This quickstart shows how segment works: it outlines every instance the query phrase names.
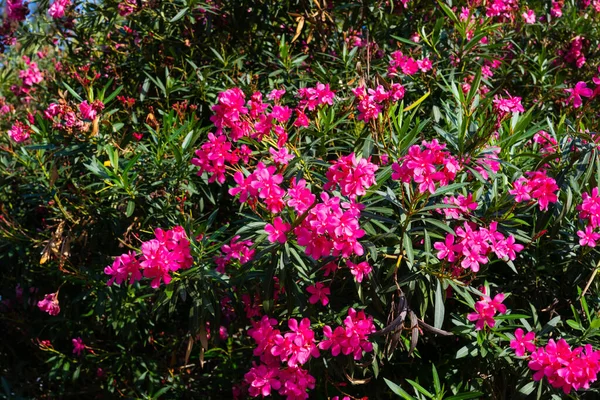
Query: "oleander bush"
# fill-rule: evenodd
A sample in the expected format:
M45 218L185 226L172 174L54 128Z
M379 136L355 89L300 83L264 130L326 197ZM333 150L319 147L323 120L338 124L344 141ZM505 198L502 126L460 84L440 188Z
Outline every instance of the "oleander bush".
M204 0L41 1L7 0L0 3L2 14L0 33L0 397L5 398L162 398L237 399L270 397L286 399L594 399L600 397L600 286L598 282L600 231L600 1L436 0Z

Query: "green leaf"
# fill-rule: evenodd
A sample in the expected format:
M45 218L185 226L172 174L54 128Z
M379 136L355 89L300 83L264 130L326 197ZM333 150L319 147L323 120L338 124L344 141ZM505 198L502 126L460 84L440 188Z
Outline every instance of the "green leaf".
M415 381L408 379L405 380L410 383L415 389L416 390L422 394L432 399L434 398L434 395L432 394Z
M189 7L185 7L176 14L176 15L168 22L173 23L181 19L185 16L189 9Z
M65 82L63 82L63 85L69 92L74 98L80 102L84 101L83 100L79 94L70 86Z
M392 391L394 393L407 400L418 400L410 395L399 386L385 378L384 379L385 382Z
M442 290L442 284L440 280L437 280L437 283L435 292L434 311L434 328L441 329L444 320L445 308Z

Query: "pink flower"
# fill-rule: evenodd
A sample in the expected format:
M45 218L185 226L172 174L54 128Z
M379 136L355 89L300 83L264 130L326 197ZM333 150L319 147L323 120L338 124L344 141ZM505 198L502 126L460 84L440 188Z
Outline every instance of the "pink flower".
M77 356L81 355L81 353L85 352L86 347L80 337L76 338L72 338L73 349L73 354L77 355Z
M65 12L65 8L69 5L70 5L70 0L54 0L53 4L49 7L48 12L48 13L52 18L56 19L61 18L64 16Z
M352 353L355 360L359 360L363 357L363 352L369 352L373 351L373 344L368 340L370 334L376 331L372 317L367 317L364 311L357 311L350 307L347 316L344 321L344 327L340 326L333 330L328 325L324 326L323 331L325 339L319 343L319 349L324 350L331 349L331 353L334 357L340 354L348 355Z
M285 88L283 89L273 89L267 96L267 98L271 101L278 101L286 92Z
M350 269L353 276L354 274L355 280L356 282L361 283L364 277L365 276L369 274L372 270L372 268L369 264L368 262L364 261L358 264L355 264L350 261L347 261L347 265Z
M140 270L140 265L136 257L135 252L131 251L130 252L117 257L115 259L112 266L107 266L104 270L105 274L112 276L106 284L110 286L115 282L120 285L123 282L129 278L129 284L132 284L142 279L142 274Z
M432 195L436 189L436 183L440 186L445 186L455 179L456 173L461 169L457 159L452 156L449 152L443 150L445 145L439 143L435 138L431 142L423 141L421 145L414 145L409 148L407 154L392 165L392 179L399 180L405 183L409 183L412 181L418 184L419 193L424 193L428 190Z
M312 206L315 201L316 197L312 193L310 189L306 187L306 182L303 178L296 182L296 178L292 178L287 194L288 199L287 204L288 206L293 208L297 213L301 214L305 212Z
M581 96L586 97L591 97L593 94L593 90L586 87L586 82L579 81L574 88L570 89L565 89L566 93L570 93L570 97L568 98L567 103L573 102L574 108L578 108L582 105L582 101Z
M548 177L546 171L542 170L540 171L530 171L525 174L530 178L521 177L513 184L513 189L508 192L514 195L517 202L521 202L528 201L533 198L537 200L540 210L544 211L548 209L548 204L557 202L558 198L556 193L559 189L554 178Z
M274 366L259 365L258 367L254 366L244 377L245 381L250 385L249 390L250 396L254 397L263 396L261 397L271 396L271 389L277 390L281 387L281 383L278 379L279 372L279 368Z
M312 111L313 110L320 105L328 104L329 105L333 105L333 101L335 96L334 92L330 90L329 84L323 84L319 82L314 88L302 88L298 90L297 94L300 99L298 106L298 108L302 109L307 108Z
M94 120L99 112L104 108L104 104L101 101L97 100L90 104L86 101L84 101L79 105L79 109L81 114L84 119L90 120Z
M582 196L583 201L581 205L577 206L577 208L580 212L579 217L583 219L587 219L587 224L589 224L593 230L600 226L600 199L599 188L597 187L592 189L591 195L588 193L584 193Z
M456 246L454 243L455 235L447 234L444 242L438 242L434 243L434 247L438 252L437 256L440 260L447 259L451 263L457 260L456 252L462 252L462 246Z
M532 352L536 350L536 346L533 342L535 339L535 332L528 332L525 336L523 331L520 327L514 332L515 339L510 341L510 347L515 350L515 356L521 357L527 352Z
M268 234L268 240L272 243L278 242L280 243L284 243L288 240L286 234L291 228L291 224L287 223L284 223L281 217L277 217L273 220L273 224L268 224L265 226L265 230Z
M370 159L358 158L352 152L350 155L340 157L327 171L326 176L329 181L324 185L324 189L329 190L338 185L343 196L361 196L366 194L366 189L375 184L375 173L378 169L378 166L370 162Z
M576 232L580 239L579 242L580 246L584 246L595 247L596 245L596 240L597 242L600 238L600 233L598 233L594 232L592 227L591 226L587 226L584 232L580 230Z
M42 83L43 77L36 63L34 62L27 62L28 68L19 72L19 78L21 78L24 86L29 87L33 86L35 84Z
M21 143L29 139L31 132L30 128L26 125L20 122L21 121L16 121L8 132L9 137L17 143Z
M506 312L506 306L502 304L504 297L504 293L499 293L492 299L486 295L482 296L481 300L475 303L475 313L471 313L466 316L469 321L476 321L475 328L477 330L482 330L486 325L492 329L495 325L495 321L494 317L497 311L503 314Z
M269 151L272 156L275 163L283 165L287 165L293 158L294 160L294 155L293 155L289 153L287 148L283 147L278 150L276 150L270 146Z
M493 101L494 107L500 114L502 116L508 113L523 112L525 111L521 103L521 97L514 97L507 93L508 98L503 98L496 95Z
M324 286L324 283L318 282L314 285L308 286L306 290L311 294L309 301L311 304L315 304L320 301L324 307L329 303L328 295L330 295L330 289Z
M58 293L45 294L44 299L38 302L38 308L43 311L48 313L49 315L54 316L58 315L60 312L60 308L58 300Z
M222 245L221 250L225 256L225 260L228 261L232 259L238 259L242 265L250 261L254 256L255 250L250 248L254 243L248 240L238 241L241 237L239 235L235 235L231 240L229 245Z
M546 377L550 385L558 389L562 389L564 393L568 394L571 390L588 389L591 383L597 381L597 375L600 370L600 352L593 350L592 346L588 344L583 347L572 349L564 339L561 339L556 342L551 338L546 346L537 348L531 355L528 365L530 369L534 371L533 380L538 381Z
M7 21L12 21L19 22L24 21L28 12L28 7L24 4L22 0L6 0L7 14Z
M534 10L529 9L521 15L527 24L534 24L536 21L536 16Z

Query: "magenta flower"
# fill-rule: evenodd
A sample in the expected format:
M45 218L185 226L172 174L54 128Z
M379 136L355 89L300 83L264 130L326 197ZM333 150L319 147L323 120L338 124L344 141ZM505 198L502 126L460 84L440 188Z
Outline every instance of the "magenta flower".
M29 139L31 132L30 128L26 125L19 121L16 121L8 132L9 137L17 143L21 143Z
M527 24L534 24L536 21L536 16L534 10L529 9L521 15Z
M279 367L273 366L260 365L252 367L250 371L244 375L245 381L250 385L249 392L250 396L254 397L263 396L261 397L271 396L271 389L277 390L281 387L281 383L278 379L279 371Z
M337 326L334 331L328 325L324 326L323 331L325 339L319 343L320 350L331 350L331 353L334 357L340 354L346 355L353 354L354 360L359 360L363 357L363 352L369 352L373 351L373 345L368 339L370 334L377 331L373 323L372 317L367 317L364 311L357 311L350 307L347 316L344 321L344 326Z
M369 274L372 270L372 268L369 264L368 262L364 261L358 264L355 264L350 261L347 261L347 265L350 269L353 276L354 274L355 280L356 282L361 283L364 277Z
M61 18L64 16L66 7L70 4L70 0L54 0L53 4L49 7L48 12L48 13L52 18L56 19Z
M111 277L107 283L109 286L116 282L119 285L129 278L129 284L132 284L142 279L142 274L140 270L140 265L136 257L136 253L132 251L117 257L115 259L112 265L104 268L104 273L111 276Z
M306 290L311 294L309 301L311 304L315 304L320 301L324 307L329 303L328 295L330 295L330 289L320 282L318 282L314 285L308 286Z
M28 12L28 8L26 4L21 0L6 0L7 16L7 21L12 21L19 22L24 21Z
M78 356L85 352L86 347L80 337L76 338L72 338L73 349L73 354L74 354Z
M282 217L277 217L273 220L273 224L268 224L265 226L265 230L268 234L268 240L272 243L278 242L280 243L284 243L287 241L287 237L286 233L291 229L291 224L283 222Z
M54 316L58 315L60 312L60 308L58 298L58 292L54 293L46 294L43 300L38 302L38 308L43 311L48 313L49 315Z
M600 233L594 232L592 226L587 226L584 232L580 230L576 232L580 239L579 242L580 246L584 246L595 247L597 242L600 238Z
M294 155L290 154L287 148L283 147L278 150L276 150L270 146L269 151L272 156L274 162L278 164L285 165L287 165L293 158L294 160Z
M482 330L486 325L492 329L495 325L495 321L494 317L497 311L503 315L506 311L506 306L501 303L504 301L504 293L499 293L492 299L486 295L482 296L481 300L475 303L475 313L471 313L467 315L467 320L474 322L476 321L475 328L477 330Z
M510 347L515 350L515 355L519 357L524 356L525 352L532 352L536 350L536 346L533 342L535 339L535 332L529 332L524 335L523 329L519 328L514 332L515 339L510 341Z
M564 90L568 93L570 93L570 97L567 99L567 103L573 102L574 108L578 108L582 105L582 101L581 96L586 97L591 97L593 94L593 90L587 87L585 82L579 81L574 88Z
M326 176L329 181L324 185L324 189L329 190L338 185L343 196L361 196L366 194L366 190L376 183L375 178L375 173L378 169L378 166L370 162L370 159L358 158L352 152L350 155L340 157L327 171Z

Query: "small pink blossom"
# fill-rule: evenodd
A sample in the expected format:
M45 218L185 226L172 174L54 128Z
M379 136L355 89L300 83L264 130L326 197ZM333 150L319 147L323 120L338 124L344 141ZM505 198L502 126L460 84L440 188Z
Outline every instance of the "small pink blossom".
M314 285L308 286L306 290L311 294L309 301L311 304L315 304L320 301L324 307L329 303L328 295L330 295L330 289L320 282L318 282Z
M529 9L521 15L527 24L534 24L536 21L536 16L534 10Z
M79 356L84 352L85 352L86 347L81 338L79 336L78 338L74 338L72 339L73 349L73 354Z
M570 93L570 97L567 100L568 103L573 103L573 108L578 108L582 105L582 101L581 96L586 97L591 97L593 94L593 90L587 87L585 82L579 81L574 88L564 90L568 93Z
M58 315L60 312L60 308L58 298L58 293L51 293L45 295L44 299L38 302L38 308L43 311L48 313L49 315L54 316Z
M352 274L355 278L355 282L361 283L364 277L368 275L372 271L372 267L370 266L368 262L364 261L360 263L356 264L352 263L351 261L347 261L347 265L350 269Z
M273 220L273 224L268 224L265 226L265 230L268 234L268 240L272 243L278 242L280 243L284 243L287 241L287 237L286 233L291 229L291 224L283 222L282 217L277 217Z
M522 357L527 352L532 352L536 350L536 346L533 342L535 339L535 332L529 332L524 335L524 331L519 327L514 333L515 339L510 341L510 347L515 350L515 356Z

